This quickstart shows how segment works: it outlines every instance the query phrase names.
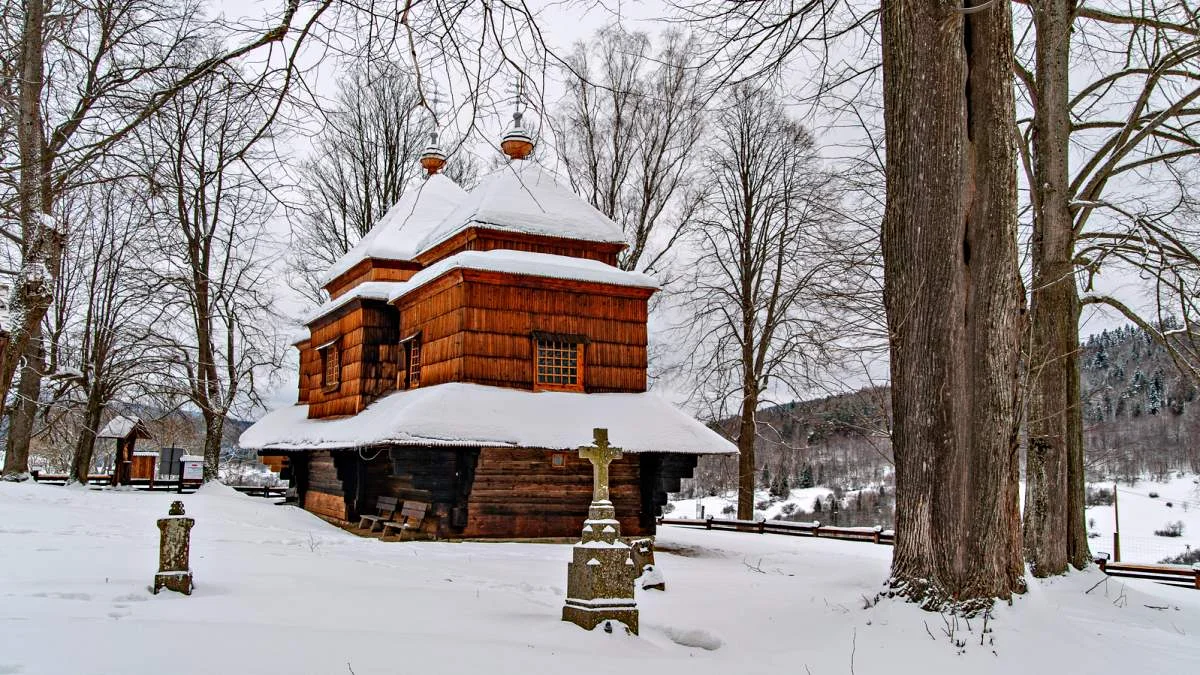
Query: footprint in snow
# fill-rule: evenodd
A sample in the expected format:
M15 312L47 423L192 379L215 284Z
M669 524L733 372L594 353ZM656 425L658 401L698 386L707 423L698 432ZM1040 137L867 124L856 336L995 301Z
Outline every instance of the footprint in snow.
M124 595L113 598L114 602L143 602L149 599L146 596L138 594L133 593Z
M23 667L22 666L14 664L0 664L0 675L15 675L23 671Z

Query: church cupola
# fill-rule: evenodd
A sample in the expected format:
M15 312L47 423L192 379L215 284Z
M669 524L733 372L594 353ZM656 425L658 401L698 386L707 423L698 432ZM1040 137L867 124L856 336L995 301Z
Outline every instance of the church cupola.
M439 172L445 164L447 159L445 154L439 145L436 132L430 132L430 143L423 151L419 161L421 165L426 171L428 176L432 176Z
M504 154L513 160L524 160L530 156L534 148L534 143L532 135L522 122L522 113L518 111L513 114L513 124L505 133L501 142L501 148Z

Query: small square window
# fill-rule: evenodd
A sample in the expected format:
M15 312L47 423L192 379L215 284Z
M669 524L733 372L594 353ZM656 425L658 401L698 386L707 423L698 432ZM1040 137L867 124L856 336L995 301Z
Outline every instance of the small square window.
M583 342L548 336L535 336L535 389L554 389L583 391Z
M565 468L566 464L566 453L553 453L551 457L551 463L553 467L558 468Z

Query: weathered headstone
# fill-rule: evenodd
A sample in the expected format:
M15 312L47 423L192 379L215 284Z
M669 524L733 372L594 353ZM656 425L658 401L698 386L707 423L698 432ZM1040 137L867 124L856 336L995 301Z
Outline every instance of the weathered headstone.
M605 622L620 621L633 634L639 633L638 614L634 593L634 582L639 572L630 556L630 548L620 540L620 525L609 497L608 476L609 463L621 456L621 448L610 447L606 429L594 429L594 445L579 448L580 457L590 460L593 467L594 489L588 517L584 523L581 540L573 549L573 560L568 565L567 596L561 618L589 630Z
M192 574L189 563L190 551L190 531L194 524L194 519L185 516L184 507L182 501L173 501L168 516L157 521L160 532L160 545L159 570L155 577L153 592L157 594L162 588L190 595L193 588Z
M665 591L665 580L655 564L653 544L653 539L645 538L630 541L631 555L642 589Z

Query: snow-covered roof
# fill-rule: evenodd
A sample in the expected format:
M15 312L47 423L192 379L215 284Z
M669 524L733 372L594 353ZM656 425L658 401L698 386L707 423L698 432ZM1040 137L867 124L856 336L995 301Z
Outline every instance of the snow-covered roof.
M592 428L607 427L612 444L630 453L653 452L709 454L737 454L736 446L654 393L597 393L537 392L464 383L449 383L392 393L373 403L355 416L332 419L307 419L308 405L294 405L270 412L241 435L239 445L258 450L347 449L396 445L468 447L521 447L568 451L592 443Z
M372 281L360 283L340 296L325 303L312 312L304 322L309 324L356 299L366 299L386 301L393 295L402 293L410 283L395 281Z
M503 249L496 249L488 251L464 251L444 259L417 273L406 282L397 282L388 299L394 301L441 276L452 269L468 269L509 273L518 275L582 281L655 289L660 288L654 278L642 273L625 271L599 261L549 254Z
M425 236L418 246L418 253L426 251L473 225L520 233L611 243L627 243L619 226L566 187L557 182L551 174L534 162L523 160L511 162L483 178L459 205Z
M467 197L467 193L452 180L441 174L435 174L414 187L408 189L363 238L327 270L321 278L321 283L329 283L365 259L412 260L418 251L417 245Z
M97 435L97 438L126 438L138 426L142 424L141 420L137 417L123 416L117 416L108 422Z

